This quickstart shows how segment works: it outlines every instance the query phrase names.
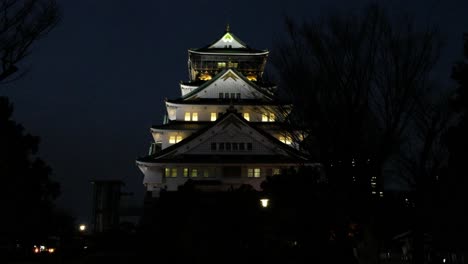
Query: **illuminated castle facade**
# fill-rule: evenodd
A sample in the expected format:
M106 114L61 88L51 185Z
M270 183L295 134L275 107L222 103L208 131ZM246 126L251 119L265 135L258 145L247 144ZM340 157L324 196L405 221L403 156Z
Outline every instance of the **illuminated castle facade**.
M235 36L227 27L225 33L217 40L205 47L188 51L188 61L189 81L180 84L181 97L165 101L167 113L164 124L151 127L151 131L154 141L147 156L137 159L137 164L144 175L143 182L147 190L157 197L162 188L173 192L190 179L205 189L220 191L231 189L247 184L258 190L267 176L281 173L281 169L311 164L307 155L301 152L291 138L300 138L293 132L286 132L282 127L282 122L288 111L288 106L278 104L273 95L276 88L273 84L267 83L262 78L269 52L251 48Z

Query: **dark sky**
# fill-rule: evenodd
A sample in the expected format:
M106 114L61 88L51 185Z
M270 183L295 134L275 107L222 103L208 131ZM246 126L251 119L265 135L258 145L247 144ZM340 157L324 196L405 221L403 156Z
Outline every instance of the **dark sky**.
M150 125L162 123L164 97L173 98L180 96L179 80L187 80L187 49L206 45L221 36L228 21L231 26L231 30L241 39L252 47L271 50L273 41L282 31L282 18L285 13L297 19L315 19L332 12L360 9L366 1L333 0L276 1L270 0L206 1L149 0L145 1L117 0L58 0L63 10L63 20L52 32L38 43L23 65L31 69L23 79L1 88L0 93L9 96L15 105L15 119L24 125L29 132L41 137L40 154L54 170L53 178L61 183L63 193L58 202L59 206L65 208L77 217L78 221L88 221L91 214L91 179L119 179L125 182L125 190L135 192L134 201L139 204L143 196L142 175L135 164L135 157L146 154L151 139L149 131ZM431 0L413 1L382 1L395 13L407 12L415 14L417 21L423 25L430 21L439 26L447 44L438 71L439 79L445 82L449 77L451 64L461 57L462 32L468 32L468 0L435 1Z

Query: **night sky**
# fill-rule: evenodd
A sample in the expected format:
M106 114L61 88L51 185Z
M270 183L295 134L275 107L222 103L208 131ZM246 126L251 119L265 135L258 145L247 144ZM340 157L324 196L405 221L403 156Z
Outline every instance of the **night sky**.
M62 184L62 194L57 204L76 216L78 221L88 221L91 214L91 179L117 179L125 182L125 191L134 192L133 203L140 204L143 196L142 175L135 164L136 158L147 153L151 138L149 128L154 124L161 124L164 111L164 97L175 98L180 95L179 81L188 79L187 66L187 49L201 47L212 42L223 34L227 22L231 25L231 31L253 48L272 50L274 39L279 38L283 29L283 16L286 14L298 19L315 19L335 11L358 10L368 1L333 0L269 1L209 1L203 0L191 1L69 0L58 0L63 12L63 20L51 33L35 45L32 53L21 66L29 68L29 73L25 77L0 89L0 94L9 96L15 106L15 119L24 125L28 132L41 137L40 155L54 170L53 178ZM396 13L407 12L414 14L419 24L424 26L429 20L438 26L446 41L436 78L449 88L453 88L449 78L452 63L461 58L462 32L468 32L468 0L432 1L413 1L384 1L391 11Z

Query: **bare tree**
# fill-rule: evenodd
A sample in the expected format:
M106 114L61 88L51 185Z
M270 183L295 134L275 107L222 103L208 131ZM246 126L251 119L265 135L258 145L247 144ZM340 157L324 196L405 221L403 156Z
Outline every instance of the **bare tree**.
M407 18L394 20L379 6L371 5L358 15L344 15L334 16L322 21L307 22L299 25L290 19L286 19L287 38L277 43L276 50L272 57L273 63L280 77L280 91L294 106L288 119L290 127L298 126L306 129L308 136L302 144L323 163L331 182L338 186L344 202L349 202L355 193L349 193L354 179L350 175L353 167L361 163L368 168L356 174L361 185L360 190L368 194L363 203L355 203L369 206L369 194L378 197L383 187L383 170L388 163L401 155L403 146L409 141L413 140L408 134L424 131L424 148L420 156L411 156L413 160L424 163L424 168L430 165L429 155L438 143L437 141L445 123L445 118L441 116L434 109L425 113L433 106L424 104L421 98L425 98L431 93L432 85L431 73L438 59L441 43L436 29L431 27L422 30L416 27L414 22ZM418 176L412 179L419 181L422 171L418 171ZM422 113L430 115L425 117L417 116ZM370 207L368 212L375 212ZM372 179L378 180L372 184Z
M19 69L19 64L30 52L33 44L39 39L49 32L57 23L60 17L60 13L57 4L55 0L0 0L0 82L17 77L21 76L24 71Z

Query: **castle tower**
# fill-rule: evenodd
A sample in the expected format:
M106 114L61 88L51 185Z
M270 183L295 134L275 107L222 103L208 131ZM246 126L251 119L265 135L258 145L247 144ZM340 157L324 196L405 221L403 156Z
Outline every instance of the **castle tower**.
M263 75L269 52L250 48L227 28L223 35L211 44L199 49L188 49L188 63L189 81L180 83L181 97L165 101L167 113L164 124L151 127L151 132L154 140L148 156L137 159L137 164L144 175L144 184L147 190L157 197L161 189L175 191L189 179L209 189L222 190L235 188L247 183L259 191L261 182L268 176L280 173L282 169L304 165L312 165L308 155L301 152L292 140L294 132L284 130L282 124L288 113L288 106L279 104L273 97L276 86L263 80Z

